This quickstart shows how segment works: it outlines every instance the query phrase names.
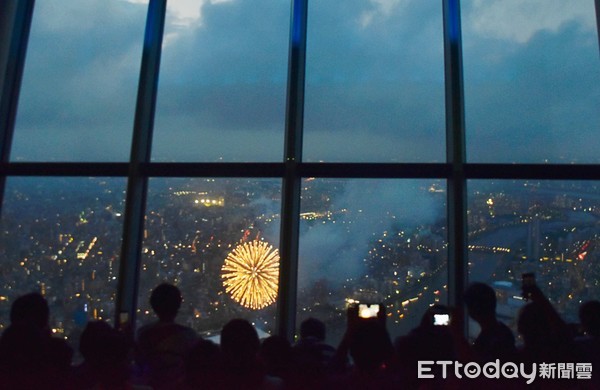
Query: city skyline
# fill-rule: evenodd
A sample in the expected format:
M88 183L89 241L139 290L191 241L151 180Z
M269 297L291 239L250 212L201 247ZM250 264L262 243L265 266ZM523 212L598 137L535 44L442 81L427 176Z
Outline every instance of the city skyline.
M406 333L432 303L458 303L466 282L478 280L495 286L504 320L511 323L523 301L519 291L520 273L532 270L552 302L569 321L576 319L573 303L598 296L599 186L595 165L599 163L600 75L596 0L465 1L371 0L289 2L281 0L168 0L155 112L149 96L136 102L139 80L150 82L140 68L143 49L158 49L159 41L144 38L148 0L70 0L59 3L39 0L35 4L19 93L3 97L3 107L19 96L12 143L3 147L0 254L5 257L0 293L3 327L13 298L34 288L50 299L55 333L72 338L89 319L126 321L137 316L138 326L154 318L146 295L163 280L177 284L186 296L180 319L200 332L213 332L232 317L250 317L263 331L291 334L297 322L309 316L323 317L335 340L343 331L345 306L358 300L385 304L392 334ZM226 256L238 245L253 239L270 242L282 255L279 301L260 310L248 310L230 298L220 276ZM307 3L306 74L297 71L303 62L297 45ZM458 42L455 7L462 7L462 58L448 47ZM132 149L134 117L142 134ZM13 136L10 117L3 129L8 140ZM151 157L145 158L144 142L152 143ZM1 79L9 85L18 70ZM287 95L303 88L303 98ZM443 7L450 22L444 27ZM216 164L154 164L163 162Z
M398 336L417 324L422 312L429 304L446 301L448 279L445 204L445 187L437 180L334 180L304 179L300 242L297 317L321 316L330 326L334 341L343 329L342 313L349 300L384 302L388 311L390 332ZM0 294L3 327L7 325L9 303L18 295L31 290L41 291L50 301L55 332L70 337L90 319L113 321L120 255L120 238L124 205L123 180L96 178L56 178L36 181L36 188L25 179L9 181L1 224L3 256L7 259ZM262 238L278 247L280 193L278 180L234 179L165 179L151 184L145 221L138 303L138 324L145 324L154 317L146 299L153 287L164 280L179 285L186 300L179 319L201 332L213 333L229 318L241 316L252 319L263 331L274 332L276 304L260 310L248 310L227 295L221 279L221 269L228 254L241 242ZM499 313L512 324L519 305L519 275L525 270L534 270L540 285L567 320L577 320L572 300L582 301L600 293L596 275L600 237L595 228L600 221L597 184L586 182L487 181L473 184L469 194L469 280L494 284L501 300ZM393 204L391 193L403 194L411 189L439 209L428 209L431 215L419 217L419 209L427 206L416 196L404 204ZM359 196L357 187L371 188Z

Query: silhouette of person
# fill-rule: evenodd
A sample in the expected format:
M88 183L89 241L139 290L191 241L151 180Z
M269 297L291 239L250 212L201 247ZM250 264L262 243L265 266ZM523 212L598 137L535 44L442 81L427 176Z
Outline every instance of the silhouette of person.
M323 371L327 369L334 356L336 351L334 347L325 343L326 335L326 325L321 321L312 317L303 321L300 326L300 338L293 348L294 354L298 363L302 365L311 366L313 370L319 370Z
M341 375L331 377L329 387L349 389L380 389L397 388L397 384L389 368L393 363L395 357L392 343L386 328L385 306L381 305L376 317L368 318L359 318L358 306L351 305L347 310L347 326L345 334L336 351L335 361L342 362L348 353L353 361L353 365Z
M464 300L470 317L479 324L481 330L473 344L473 348L479 360L487 362L499 359L502 361L511 361L514 357L516 352L514 335L508 326L507 326L496 318L496 294L492 287L480 282L476 282L469 285L464 294Z
M46 299L40 294L36 292L32 292L19 297L12 303L10 314L11 325L19 326L22 325L32 326L34 328L47 335L51 334L49 327L49 308Z
M43 372L45 368L45 358L47 339L33 326L25 324L19 325L10 325L2 334L0 338L0 388L35 388L36 385L40 385L45 381L43 377Z
M62 339L52 337L49 327L49 308L46 300L40 293L34 292L18 297L12 304L10 314L11 324L3 333L0 339L0 388L17 388L21 389L36 388L63 388L68 382L70 375L70 366L73 353L72 348Z
M291 382L292 356L292 348L290 342L284 337L277 335L272 335L262 341L259 350L258 355L260 362L265 368L267 375L279 378L286 382Z
M570 329L550 302L544 295L537 285L533 284L527 287L526 293L531 302L521 308L517 321L517 328L523 340L523 345L518 351L517 359L526 364L538 363L571 362L582 362L580 353L577 348ZM563 389L580 388L576 379L568 379L564 377L555 376L553 380L532 383L534 388L553 389Z
M80 337L80 351L85 361L79 366L75 368L74 381L74 389L147 389L147 387L132 385L130 381L131 371L130 352L133 345L126 335L118 331L103 321L92 321L87 324Z
M406 335L398 337L394 342L394 346L398 362L398 375L403 388L419 388L425 384L434 386L431 388L443 388L440 379L442 376L437 367L434 367L435 380L423 380L418 379L418 361L448 361L457 360L458 354L455 340L453 336L451 327L446 325L435 325L433 317L437 314L446 314L450 313L449 307L437 304L428 308L421 318L420 324Z
M193 346L199 337L193 329L176 323L175 319L182 302L181 292L175 285L164 283L159 285L151 292L150 303L159 320L140 328L137 333L137 343L136 360L141 369L143 375L149 376L149 384L156 389L162 389L184 381L185 373L184 359L186 355Z
M254 327L247 321L243 319L233 319L226 324L222 329L221 336L221 350L223 355L225 387L227 389L279 389L283 387L283 382L278 378L271 377L267 376L265 368L259 364L257 357L260 346L260 341L257 333Z
M82 363L74 368L74 383L77 388L88 388L94 386L99 380L99 373L95 368L99 363L100 358L99 353L104 342L104 334L108 334L111 330L111 326L107 323L103 321L92 321L87 324L80 336L79 351L84 360Z
M551 361L559 361L569 358L572 358L575 351L571 334L567 325L537 285L528 286L528 295L531 302L521 308L517 322L518 331L523 337L524 345L520 353L522 358L529 361L550 361L549 359L555 359Z
M185 362L186 376L184 389L224 389L223 378L223 361L220 347L211 340L199 339L187 355Z
M388 333L384 326L378 321L366 321L358 326L350 343L349 352L353 360L355 367L362 372L367 373L375 373L382 369L392 360L393 354L393 347Z

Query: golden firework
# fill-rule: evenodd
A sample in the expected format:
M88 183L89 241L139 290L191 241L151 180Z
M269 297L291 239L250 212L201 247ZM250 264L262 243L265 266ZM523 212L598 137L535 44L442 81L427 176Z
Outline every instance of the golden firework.
M279 262L279 251L264 241L253 240L239 245L227 256L222 267L222 279L226 292L230 294L232 298L243 306L254 310L258 310L271 304L276 300L278 288Z

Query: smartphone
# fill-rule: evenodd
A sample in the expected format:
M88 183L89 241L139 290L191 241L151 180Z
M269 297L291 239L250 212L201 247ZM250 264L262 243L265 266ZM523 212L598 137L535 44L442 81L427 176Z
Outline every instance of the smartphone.
M359 304L358 307L358 317L361 318L376 318L380 310L380 305L378 304Z
M535 274L532 272L528 272L530 273L523 273L522 276L522 284L523 288L530 287L535 285Z
M527 273L523 273L522 276L522 296L526 299L530 298L531 293L531 289L535 284L535 275L532 271Z
M434 314L433 319L433 325L436 326L448 326L450 323L450 315L448 314Z

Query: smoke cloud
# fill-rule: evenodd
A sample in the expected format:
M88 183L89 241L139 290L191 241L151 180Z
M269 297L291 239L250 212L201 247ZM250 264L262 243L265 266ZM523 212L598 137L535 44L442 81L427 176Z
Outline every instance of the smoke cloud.
M339 284L348 279L361 276L364 271L364 259L368 252L373 241L380 238L384 232L395 228L410 229L420 225L428 225L434 223L444 216L444 194L433 194L427 191L432 183L426 180L348 180L344 184L342 193L333 200L328 210L331 214L330 219L321 219L314 221L301 221L299 265L299 284L301 288L309 286L317 280L324 278L333 284ZM303 208L303 212L316 211Z

